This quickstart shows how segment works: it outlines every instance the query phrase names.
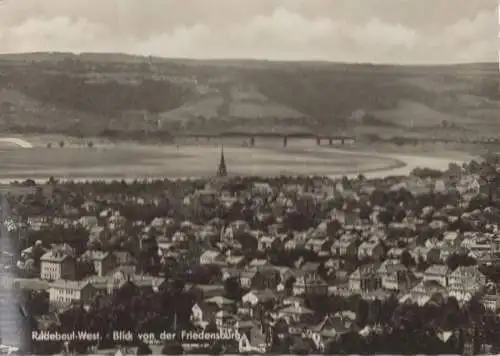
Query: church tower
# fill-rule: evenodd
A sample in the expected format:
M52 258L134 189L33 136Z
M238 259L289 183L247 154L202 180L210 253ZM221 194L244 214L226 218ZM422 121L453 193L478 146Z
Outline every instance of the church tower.
M220 161L217 172L217 177L226 177L227 175L227 169L224 156L223 145L221 149L221 154Z

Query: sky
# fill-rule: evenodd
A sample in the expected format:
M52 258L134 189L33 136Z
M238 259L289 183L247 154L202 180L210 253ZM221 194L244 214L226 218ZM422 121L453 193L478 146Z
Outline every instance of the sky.
M416 64L498 61L500 20L497 0L42 0L0 0L0 53L12 53L41 51L84 52L115 52L166 57L209 59L224 58L282 60L320 60L341 62Z

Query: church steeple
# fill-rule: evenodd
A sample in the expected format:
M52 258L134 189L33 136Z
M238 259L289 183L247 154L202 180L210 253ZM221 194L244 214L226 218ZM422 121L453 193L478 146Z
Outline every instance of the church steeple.
M221 149L221 154L220 161L217 172L217 176L219 177L223 177L227 176L227 169L224 156L223 145Z

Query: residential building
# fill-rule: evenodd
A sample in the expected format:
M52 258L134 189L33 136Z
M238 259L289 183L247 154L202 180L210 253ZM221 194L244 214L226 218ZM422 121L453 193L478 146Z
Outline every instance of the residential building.
M454 271L450 273L448 280L448 286L450 291L450 295L454 296L459 300L469 299L469 298L480 290L480 288L486 284L486 276L480 272L477 265L476 265L466 267L462 266L457 267Z
M105 276L111 272L116 266L115 258L112 254L108 252L98 251L87 251L81 258L87 259L92 262L94 266L95 272L98 276Z
M321 251L325 249L329 246L330 242L328 239L324 238L320 239L321 238L315 238L308 240L305 244L305 248L316 253L318 253Z
M437 264L431 266L425 270L423 278L424 281L435 281L442 285L443 287L447 287L448 285L448 279L450 275L451 272L449 268L445 265L437 265Z
M293 285L293 295L327 295L328 291L328 285L319 275L315 274L310 274L304 273L297 277Z
M400 303L403 303L407 301L412 301L416 303L421 306L429 302L433 296L437 295L441 295L443 297L447 297L448 295L447 289L440 283L434 280L423 280L413 287L410 292L405 295L400 299Z
M238 342L238 350L240 353L251 354L249 353L258 354L265 354L268 349L268 344L266 340L266 337L262 331L262 328L254 321L250 320L248 321L239 323L239 332L241 336Z
M205 251L200 257L200 264L204 265L205 264L215 264L219 261L221 254L219 251L209 250L207 251Z
M383 259L385 251L384 247L378 239L373 238L369 240L362 243L358 248L358 258L361 260L365 259L369 259L373 261L380 261Z
M55 249L45 253L40 260L40 278L46 280L53 281L62 279L71 280L75 279L76 273L76 261L74 257L61 249Z
M485 294L481 299L482 302L485 308L497 314L500 309L500 295L496 294Z
M392 263L388 260L379 267L378 273L381 279L381 284L382 288L389 290L400 291L406 291L412 287L416 280L415 276L410 270L400 263Z
M338 257L345 258L347 259L356 257L357 253L357 246L355 237L347 235L340 238L340 239L334 242L331 248L331 253L332 251L333 256Z
M49 302L58 305L69 304L72 302L81 302L85 305L89 304L97 293L97 291L92 285L89 281L76 281L58 280L51 283L49 289Z
M460 235L459 232L455 231L446 231L443 237L443 241L449 246L456 247L460 246L461 242L462 242L463 236Z
M381 278L377 275L377 271L380 265L378 264L372 263L370 264L366 264L359 267L349 276L348 285L349 290L353 293L369 292L381 288Z
M245 289L249 289L252 287L252 283L253 279L257 273L257 269L246 269L240 273L240 283L241 287Z
M272 267L268 267L264 266L265 267L255 268L256 272L251 279L251 287L259 290L266 289L270 289L275 290L280 282L280 273L276 268Z

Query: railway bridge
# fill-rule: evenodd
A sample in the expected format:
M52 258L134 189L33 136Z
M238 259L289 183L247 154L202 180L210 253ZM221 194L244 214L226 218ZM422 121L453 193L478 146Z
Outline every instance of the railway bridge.
M233 132L229 133L212 134L202 133L190 133L181 135L181 137L188 138L193 138L197 141L204 138L207 142L213 139L228 138L235 138L248 139L251 147L257 146L259 139L264 139L273 138L282 140L283 147L287 146L290 140L297 139L310 139L315 141L317 146L320 146L325 143L331 146L334 145L340 145L351 144L355 142L355 138L356 137L342 134L331 135L327 134L301 133L290 133L286 134L282 133L244 133Z

